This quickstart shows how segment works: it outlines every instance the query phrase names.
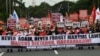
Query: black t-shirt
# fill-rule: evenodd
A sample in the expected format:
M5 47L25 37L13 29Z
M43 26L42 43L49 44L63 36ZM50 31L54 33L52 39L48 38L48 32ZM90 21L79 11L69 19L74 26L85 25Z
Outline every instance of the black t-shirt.
M35 36L39 36L39 32L35 32L37 31L34 32Z
M9 33L8 31L6 35L13 35L13 32L11 30Z
M52 32L50 31L46 31L47 35L52 35Z
M0 30L0 35L2 35L3 31L4 30Z

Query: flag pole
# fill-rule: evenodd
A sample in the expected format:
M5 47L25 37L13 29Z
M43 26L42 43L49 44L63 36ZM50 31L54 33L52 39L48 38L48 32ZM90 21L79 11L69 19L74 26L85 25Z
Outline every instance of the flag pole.
M96 32L96 24L95 22L93 26L94 32Z
M96 27L95 23L96 17L96 10L95 3L92 10L93 18L93 31L96 32Z

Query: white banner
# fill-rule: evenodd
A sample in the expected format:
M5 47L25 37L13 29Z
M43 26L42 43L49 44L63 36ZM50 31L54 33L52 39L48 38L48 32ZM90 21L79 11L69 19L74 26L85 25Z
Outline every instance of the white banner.
M58 35L44 36L15 36L17 37L9 36L0 36L0 46L24 46L28 48L34 48L32 49L39 48L37 49L50 48L55 48L66 47L70 47L70 46L74 47L78 44L91 44L100 43L100 33L94 33L90 34L78 34L64 35Z

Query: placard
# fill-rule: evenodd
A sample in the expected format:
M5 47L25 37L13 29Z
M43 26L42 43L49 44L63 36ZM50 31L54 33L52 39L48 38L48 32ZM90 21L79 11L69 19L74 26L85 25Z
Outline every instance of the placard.
M10 19L10 17L7 21L7 26L11 29L17 28L16 27L16 20L14 19Z
M80 22L74 22L73 24L73 28L80 27Z

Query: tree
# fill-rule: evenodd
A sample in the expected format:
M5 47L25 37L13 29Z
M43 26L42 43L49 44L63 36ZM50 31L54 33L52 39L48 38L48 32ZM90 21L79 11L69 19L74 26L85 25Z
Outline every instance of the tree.
M0 20L2 20L6 22L6 19L8 15L7 16L6 10L6 6L2 6L6 4L6 1L4 0L0 0L0 5L1 3L0 10Z
M82 9L87 9L89 14L91 14L91 12L94 4L95 6L97 7L95 8L100 7L100 3L99 5L100 1L98 0L79 0L79 2L78 0L76 4L72 6L71 10L71 14L73 12L77 12Z
M26 10L24 9L25 7L24 3L20 1L16 0L0 0L0 5L1 3L0 10L0 20L2 20L6 22L7 22L7 17L8 19L10 13L11 15L14 9L17 10L18 14L25 15L24 11ZM13 1L16 5L16 3L20 5L18 6L14 6L13 3ZM23 12L19 13L20 9L22 11ZM20 6L21 6L19 10L18 7ZM4 5L5 5L5 6L4 7Z
M26 9L25 4L22 0L18 1L19 0L14 0L15 4L16 4L16 3L20 5L18 6L12 6L14 7L13 11L15 9L17 12L20 18L21 17L26 17Z
M59 12L63 14L65 17L66 14L67 13L65 12L70 13L70 8L73 7L71 6L75 4L75 3L68 1L63 1L61 2L60 2L56 4L52 7L52 11L55 12Z
M68 8L70 9L71 6L76 3L70 2L69 1L63 1L58 3L53 6L51 6L47 3L46 2L42 2L39 6L32 7L31 5L28 9L30 17L38 17L41 18L41 17L46 17L49 9L51 12L59 12L62 13L64 16L66 12L68 12ZM69 4L68 3L69 3ZM69 6L69 7L68 7Z
M44 2L43 2L39 5L41 6L36 6L34 7L30 6L29 9L29 13L30 17L37 17L41 18L42 17L46 17L49 9L50 9L50 5L48 3Z

